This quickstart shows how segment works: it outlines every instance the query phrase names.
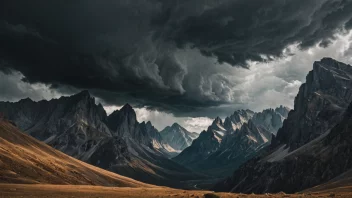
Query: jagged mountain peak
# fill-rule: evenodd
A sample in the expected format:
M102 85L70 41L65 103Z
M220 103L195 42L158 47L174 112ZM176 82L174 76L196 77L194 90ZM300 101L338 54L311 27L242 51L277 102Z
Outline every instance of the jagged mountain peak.
M281 105L280 106L280 107L275 108L275 112L279 113L281 115L286 118L287 117L289 112L291 109L288 107Z
M259 147L261 143L262 144L269 142L270 134L271 136L270 132L266 131L265 129L258 126L251 120L249 120L248 123L244 123L241 129L239 132L241 136L246 136L248 139L249 140L259 144Z
M136 129L139 124L136 117L136 114L132 107L128 104L126 104L119 110L117 110L110 114L107 119L107 123L110 129L112 130L113 134L117 134L123 137L132 137L136 135L135 132ZM141 123L141 124L145 125L145 122Z
M222 126L223 122L222 119L220 117L216 117L214 121L213 120L213 124L221 124Z
M184 128L182 126L175 122L176 123L173 123L171 127L175 128L179 127L177 128Z
M28 97L26 98L22 98L24 99L19 100L19 104L20 103L33 102L33 100Z
M150 121L147 121L146 124L147 127L154 127Z
M120 110L116 110L109 115L108 118L111 122L116 122L120 119L127 119L129 123L136 122L137 122L136 114L133 108L128 103L124 105Z
M222 133L226 131L226 128L225 130L224 125L222 119L220 117L216 117L212 124L210 124L212 125L208 127L208 130L214 130L219 132L223 132Z
M287 117L289 112L289 109L285 107L281 106L279 107L274 109L272 108L266 109L261 112L255 113L252 118L251 121L256 125L262 129L267 131L275 135L281 126L282 128L283 122ZM271 134L268 134L267 137L268 139L271 138Z
M179 152L183 150L192 144L193 139L197 138L198 136L199 135L191 132L190 132L177 123L174 123L172 126L168 126L163 129L160 133L164 141L169 144L172 148Z
M124 111L134 111L132 106L128 103L127 103L119 110Z
M241 128L241 127L244 123L248 122L248 120L252 118L255 113L252 111L248 109L246 110L237 110L230 116L226 118L225 117L224 128L229 132L233 132Z
M114 111L113 113L108 116L107 121L108 126L111 130L113 135L121 137L131 144L139 144L147 146L151 149L161 150L161 152L164 152L163 142L158 130L154 127L150 121L144 121L140 123L137 121L136 114L132 106L127 103L119 110Z

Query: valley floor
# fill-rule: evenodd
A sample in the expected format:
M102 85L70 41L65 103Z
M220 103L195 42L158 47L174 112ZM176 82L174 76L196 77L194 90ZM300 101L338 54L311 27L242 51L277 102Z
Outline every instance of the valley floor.
M208 198L225 197L223 198L242 197L244 198L249 197L253 198L258 197L270 197L274 198L279 197L290 197L294 198L303 197L352 197L352 186L333 189L328 192L308 192L290 195L282 193L277 194L251 195L224 193L215 193L208 191L189 191L167 188L162 187L158 188L141 188L119 187L107 187L83 185L53 185L31 184L0 184L0 198L19 198L30 197L47 198L51 197L62 198L103 198L125 198L138 197L148 198L161 197L189 197Z

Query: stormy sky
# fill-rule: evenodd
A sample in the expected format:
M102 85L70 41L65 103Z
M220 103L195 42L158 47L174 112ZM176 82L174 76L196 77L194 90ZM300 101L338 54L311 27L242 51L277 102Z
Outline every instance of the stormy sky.
M312 69L313 62L327 56L351 64L352 47L351 43L352 15L352 0L134 0L85 0L55 1L39 0L26 1L22 0L0 1L0 100L15 101L26 96L35 100L46 99L75 93L86 88L110 111L120 107L127 102L136 107L139 120L151 120L158 130L176 121L193 131L204 129L215 116L223 117L230 114L236 109L247 108L257 111L282 104L292 108L294 98L308 71Z

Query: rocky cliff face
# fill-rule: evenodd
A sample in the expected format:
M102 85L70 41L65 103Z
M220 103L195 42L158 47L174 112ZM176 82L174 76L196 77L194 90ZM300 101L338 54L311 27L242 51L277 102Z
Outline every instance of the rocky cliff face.
M306 83L302 85L295 100L295 107L289 114L282 127L272 141L270 147L263 152L261 156L246 163L234 172L233 176L216 185L215 189L219 191L225 191L251 193L277 192L282 191L289 193L296 192L320 184L329 180L350 169L352 164L350 158L352 141L351 120L351 114L352 105L347 109L352 100L352 67L329 58L325 58L320 61L314 63L313 71L309 72Z
M231 173L243 163L255 156L257 152L265 146L269 145L272 136L280 126L281 127L286 114L287 114L288 108L282 107L276 109L278 110L269 109L259 113L255 113L249 110L239 110L234 112L234 114L226 118L224 124L220 118L216 118L207 131L203 131L197 139L193 141L192 145L184 150L184 151L173 159L174 160L182 164L195 170L201 170L208 174L215 176L225 176Z
M341 63L329 58L325 58L320 61L314 63L313 69L307 76L306 83L301 86L298 94L295 100L294 110L290 114L282 129L279 130L277 135L273 141L272 147L275 147L281 144L287 144L291 151L309 142L324 133L335 125L338 121L342 112L346 109L349 103L352 99L352 85L351 80L352 74L352 70L351 66Z
M142 181L162 185L166 185L178 187L180 180L192 179L195 175L189 170L168 159L170 147L163 141L159 132L154 128L150 122L146 122L139 123L136 118L136 114L131 106L127 104L121 109L107 116L105 111L101 105L96 105L95 100L86 90L75 95L52 100L35 102L29 99L24 99L16 103L4 102L0 102L0 111L9 119L25 132L38 139L65 153L99 167L116 172L129 177L138 179Z
M23 99L16 103L0 102L0 111L2 112L20 128L37 139L41 140L66 153L72 156L79 158L83 157L89 151L86 149L92 150L101 141L112 136L109 129L103 121L107 118L105 111L101 105L96 105L94 100L87 91L84 91L71 97L63 97L49 101L44 101L35 102L29 99Z
M163 129L160 133L164 141L173 148L176 152L180 152L192 144L193 139L197 139L198 135L197 133L193 133L188 131L177 123L174 123L171 127L169 126Z

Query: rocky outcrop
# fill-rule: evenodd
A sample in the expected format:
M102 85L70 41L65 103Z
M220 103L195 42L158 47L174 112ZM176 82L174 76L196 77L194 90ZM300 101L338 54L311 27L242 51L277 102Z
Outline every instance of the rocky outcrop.
M191 145L193 140L197 138L198 134L197 133L193 133L188 131L177 123L175 123L171 126L168 126L163 129L160 133L164 142L171 146L176 152L180 152Z
M278 132L276 137L274 137L270 146L259 157L249 161L234 172L233 176L218 184L213 188L218 191L229 191L234 192L253 193L278 192L283 191L289 193L296 192L326 182L335 177L352 168L351 158L352 144L352 133L351 129L352 113L352 104L347 108L352 100L352 67L329 58L325 58L320 61L314 63L313 71L309 72L306 83L302 85L295 100L294 110L290 111L288 118L284 121L283 126Z

